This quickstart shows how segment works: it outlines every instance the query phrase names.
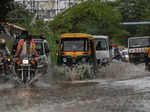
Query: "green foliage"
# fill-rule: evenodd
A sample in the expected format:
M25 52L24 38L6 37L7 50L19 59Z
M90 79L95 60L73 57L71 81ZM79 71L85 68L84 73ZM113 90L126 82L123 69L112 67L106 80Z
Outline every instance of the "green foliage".
M143 26L138 26L136 32L137 32L135 36L149 36L150 34L149 30L150 31L149 25L141 25Z
M148 0L118 0L117 3L118 1L118 5L116 6L119 11L121 12L123 19L122 21L125 22L138 22L149 21L150 19L150 1ZM128 25L127 30L131 33L130 36L139 36L148 35L150 34L149 32L150 28L146 25L141 25L137 26L133 25L134 26L129 26Z
M10 10L11 11L13 8L14 10L14 3L13 5L14 0L0 0L0 12L1 10L0 15L0 21L5 21L6 16Z
M7 22L16 24L25 26L29 24L31 22L33 17L34 17L34 14L25 9L25 7L24 6L20 4L14 3L15 5L14 9L9 12L6 16L6 18Z
M137 21L146 20L147 18L148 16L149 18L150 8L149 0L120 0L119 3L118 7L123 17L123 21L128 21L126 22L133 21Z
M49 44L50 52L51 59L52 61L52 65L55 65L57 61L57 52L58 48L56 42L57 37L58 38L57 34L53 33L50 29L47 33L47 40Z
M123 18L123 21L128 21L126 22L133 21L137 21L137 18L139 11L136 10L139 10L135 7L137 7L136 1L134 0L128 0L130 1L125 0L123 1L121 1L120 4L119 9L122 14Z
M84 2L69 9L59 14L55 17L53 21L51 21L50 25L53 31L58 34L62 33L73 32L87 33L95 35L106 35L110 36L113 40L125 40L121 38L126 38L126 37L128 34L128 32L127 32L120 27L120 23L122 19L122 17L119 11L116 10L112 5L113 4L98 1L98 0L90 0L86 2Z

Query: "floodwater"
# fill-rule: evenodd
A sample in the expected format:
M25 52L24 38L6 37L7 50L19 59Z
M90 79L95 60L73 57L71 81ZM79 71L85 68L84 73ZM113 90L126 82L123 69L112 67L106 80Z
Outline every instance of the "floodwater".
M37 82L36 82L34 87L30 88L14 88L12 81L5 83L0 81L0 112L71 112L69 111L76 112L149 112L150 108L150 72L144 70L144 64L137 65L133 65L128 63L118 62L113 62L105 68L99 69L97 74L97 78L93 80L85 80L63 81L61 78L63 77L61 73L55 71L45 75Z

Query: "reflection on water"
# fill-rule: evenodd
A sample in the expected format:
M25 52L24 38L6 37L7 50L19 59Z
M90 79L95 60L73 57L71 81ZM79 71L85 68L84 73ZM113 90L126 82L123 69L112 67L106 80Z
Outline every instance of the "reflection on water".
M9 104L9 106L20 106L26 108L32 106L34 104L40 104L38 103L42 102L42 98L43 100L47 97L44 96L47 95L49 93L47 88L47 90L45 89L40 89L36 88L32 89L28 88L30 89L25 89L19 88L17 89L6 89L0 90L0 100L3 101L5 100L7 102L3 102L4 106L5 104Z
M73 83L67 82L63 82L59 84L61 87L66 89L67 88L73 88L80 87L89 86L93 86L100 83L96 82L81 82Z

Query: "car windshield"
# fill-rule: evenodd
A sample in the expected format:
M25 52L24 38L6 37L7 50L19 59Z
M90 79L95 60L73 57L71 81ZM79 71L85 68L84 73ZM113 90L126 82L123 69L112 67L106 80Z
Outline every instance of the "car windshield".
M61 50L64 51L70 52L79 51L88 51L88 39L84 38L64 38L66 39L62 39L61 44Z
M43 55L43 43L41 42L35 42L36 46L36 49L39 55Z
M106 39L96 39L96 50L108 50L107 42Z
M134 39L130 39L129 42L129 46L130 48L139 47L146 47L150 46L150 38L136 38Z

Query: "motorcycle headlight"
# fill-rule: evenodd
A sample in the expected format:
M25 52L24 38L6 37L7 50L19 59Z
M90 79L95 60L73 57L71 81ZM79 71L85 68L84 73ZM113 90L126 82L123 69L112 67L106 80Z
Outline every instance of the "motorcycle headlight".
M63 58L63 62L66 63L67 62L67 58Z
M29 60L23 60L22 63L25 64L29 64Z
M108 58L104 58L100 60L105 63L109 62L109 59Z
M10 60L12 59L8 58L8 62L12 61Z

